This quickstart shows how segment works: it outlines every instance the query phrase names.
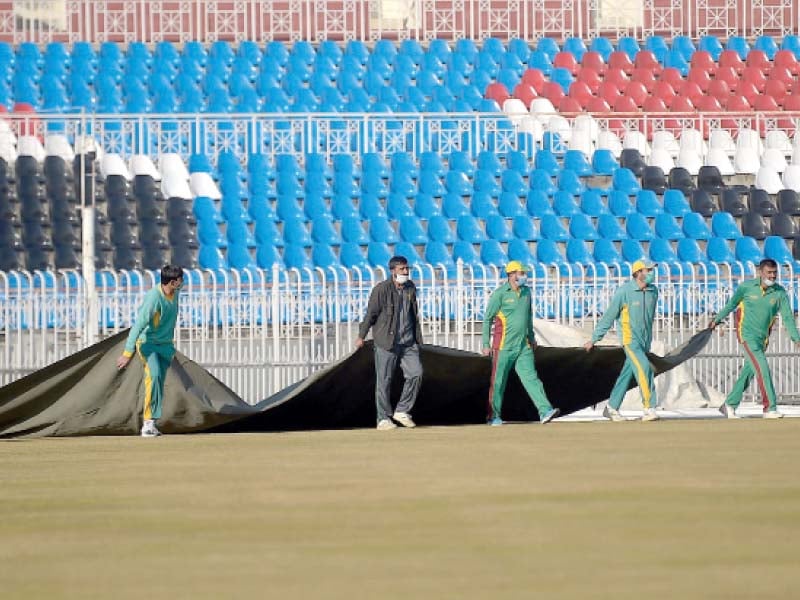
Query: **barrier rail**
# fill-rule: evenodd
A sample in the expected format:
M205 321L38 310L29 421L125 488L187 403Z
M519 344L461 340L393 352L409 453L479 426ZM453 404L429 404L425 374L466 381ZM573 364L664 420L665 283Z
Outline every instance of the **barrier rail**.
M518 38L617 37L628 35L643 39L651 35L673 36L683 34L696 38L706 35L755 37L764 34L780 36L800 30L800 12L794 0L767 0L736 2L729 0L650 0L646 2L627 0L517 0L465 0L461 3L450 0L267 0L107 0L42 1L0 1L0 40L12 42L33 41L43 43L54 41L131 42L245 40L376 40L382 38L449 39Z
M176 346L250 401L257 401L350 353L372 287L387 276L382 269L355 272L317 271L226 272L190 271L185 278ZM0 273L0 335L2 339L0 382L4 384L66 356L93 342L88 337L86 284L77 272L51 273ZM480 349L481 320L488 296L505 276L496 268L462 268L449 278L444 269L431 265L415 265L411 273L418 286L423 332L427 343L476 351ZM706 325L710 316L723 305L743 276L753 276L753 264L739 265L709 273L699 268L672 275L659 274L660 299L653 338L672 348ZM534 316L588 330L594 327L617 286L626 279L618 268L602 274L576 270L568 276L553 268L532 278ZM145 292L156 283L154 272L106 272L98 274L97 297L101 338L128 327ZM731 323L726 324L724 336L715 336L707 349L691 363L695 376L708 386L729 390L742 359ZM800 398L800 358L782 328L776 326L769 348L769 362L780 374L775 384L783 399ZM790 293L796 312L800 288L800 274L785 264L780 280ZM25 285L10 285L15 278Z

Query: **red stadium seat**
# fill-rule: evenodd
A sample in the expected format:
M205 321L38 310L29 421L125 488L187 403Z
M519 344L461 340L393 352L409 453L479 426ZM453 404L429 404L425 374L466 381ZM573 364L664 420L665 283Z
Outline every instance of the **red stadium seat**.
M657 97L663 100L666 105L669 106L676 95L676 91L670 83L665 81L658 81L653 90L653 96ZM683 85L682 81L679 85Z
M728 101L725 109L729 112L747 112L752 110L752 106L746 98L742 96L738 95L733 95Z
M620 51L615 51L610 54L608 64L608 69L619 69L628 74L629 74L633 71L634 65L631 61L627 53Z
M731 94L728 84L723 80L714 79L709 84L707 95L714 97L720 102L723 107L727 104L727 101Z
M627 73L618 68L609 68L604 78L604 82L609 82L614 84L618 90L622 90L630 80Z
M633 99L625 95L622 95L617 98L613 106L614 113L634 113L639 111L637 106Z
M670 112L695 112L695 106L691 99L683 95L678 95L673 101L670 107Z
M558 52L553 59L553 66L557 68L563 68L569 70L574 76L578 69L578 64L574 55L570 52Z
M788 96L788 91L785 84L781 81L777 80L768 80L764 91L764 95L774 98L779 106L783 106L785 100Z
M712 78L709 73L701 68L696 68L692 67L688 73L687 80L696 83L703 92L707 91Z
M642 83L648 92L651 92L657 80L655 75L651 69L645 68L646 69L639 68L635 68L631 76L631 80Z
M641 107L646 99L649 95L648 91L642 82L634 80L628 83L623 93L623 97L627 97L632 100L636 107ZM617 103L614 104L616 110Z
M729 66L730 67L720 67L717 71L715 79L719 81L725 81L732 93L737 90L740 79L738 74L734 68Z
M656 96L649 96L645 101L642 107L643 111L652 113L667 112L669 108L669 104L666 103L665 100L660 97ZM673 98L669 98L671 104Z
M744 79L739 82L739 85L736 91L737 95L743 96L751 106L754 106L755 101L760 94L755 84L748 80Z
M692 81L686 80L678 91L678 97L686 97L693 105L697 104L704 95L700 87Z
M599 97L593 97L589 102L586 107L586 111L593 113L607 113L611 112L611 108L607 102L603 98Z
M593 93L596 93L602 81L600 75L592 69L582 68L578 73L577 80L585 83Z
M765 53L761 50L755 49L751 49L746 58L745 66L752 67L756 67L761 68L764 72L769 71L772 65Z
M769 71L768 81L780 81L789 89L794 82L794 77L788 68L775 66Z
M697 110L701 112L717 112L722 111L723 107L720 102L717 98L713 96L708 95L702 97L696 106Z
M670 84L674 89L678 89L684 80L680 72L674 68L671 67L663 69L660 76L660 81L664 81Z
M492 83L487 88L485 94L485 98L491 99L496 101L502 107L503 102L512 97L503 83Z
M745 66L742 60L737 52L733 50L725 50L720 54L719 61L719 67L733 67L737 73L741 73Z
M529 108L531 103L538 95L534 87L526 83L520 83L513 89L513 97L522 100L525 105Z
M541 96L550 100L554 107L558 106L563 98L566 96L561 85L558 83L550 81L546 82L540 95Z
M570 86L568 96L576 101L582 108L586 106L593 96L592 91L586 83L581 81L575 81Z
M690 65L692 69L701 69L712 74L717 71L717 65L708 51L697 50L691 57Z
M620 93L620 91L615 83L607 81L605 81L598 87L597 96L602 98L612 107Z
M783 106L784 110L789 111L800 111L800 95L791 95L785 97Z
M791 50L779 50L775 55L773 59L773 69L780 67L783 68L787 68L792 74L797 75L800 71L800 64L794 54Z
M764 88L765 88L767 79L760 67L750 66L746 66L742 72L741 79L743 81L747 81L753 84L759 92L763 92Z
M583 112L583 108L579 102L576 99L569 96L565 96L561 101L557 107L559 113L578 113Z
M661 66L658 61L653 52L646 50L640 50L636 55L634 61L634 66L637 68L650 68L657 74L661 72Z
M544 85L547 80L543 72L538 69L528 69L523 73L522 82L532 86L536 91L537 93L541 95Z
M582 69L590 69L595 71L600 74L604 73L606 70L606 65L602 57L598 52L592 51L588 51L583 56L581 63Z
M753 106L755 110L760 111L773 111L780 110L776 99L771 96L765 95L761 95L756 98Z

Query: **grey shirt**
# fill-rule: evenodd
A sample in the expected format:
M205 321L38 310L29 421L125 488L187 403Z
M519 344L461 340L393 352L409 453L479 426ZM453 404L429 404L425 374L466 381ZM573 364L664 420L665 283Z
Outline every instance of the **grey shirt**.
M399 297L395 338L395 345L400 346L409 346L415 344L415 324L411 309L410 286L405 286L399 290L395 289Z

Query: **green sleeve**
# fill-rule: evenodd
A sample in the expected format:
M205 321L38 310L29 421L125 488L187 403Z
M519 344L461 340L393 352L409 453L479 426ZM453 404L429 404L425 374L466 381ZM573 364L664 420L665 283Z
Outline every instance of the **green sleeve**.
M623 302L624 288L620 287L615 294L605 312L595 328L591 338L592 343L595 343L602 339L612 326L614 322L619 316Z
M485 311L482 328L482 344L483 348L489 348L491 340L491 331L492 323L500 308L500 291L498 290L491 295Z
M792 341L796 342L800 341L800 333L797 328L795 318L791 308L790 302L787 294L783 291L780 303L780 313L784 326L789 334Z
M739 285L728 302L719 312L714 319L714 323L719 324L736 308L741 301L744 294L744 285Z
M528 308L531 312L531 316L529 320L527 339L532 347L535 343L535 335L533 325L533 321L532 308ZM528 299L529 303L531 302L530 296Z
M141 334L151 321L156 307L156 298L153 294L147 293L138 312L136 320L129 333L124 351L125 356L132 356L135 350L136 342Z

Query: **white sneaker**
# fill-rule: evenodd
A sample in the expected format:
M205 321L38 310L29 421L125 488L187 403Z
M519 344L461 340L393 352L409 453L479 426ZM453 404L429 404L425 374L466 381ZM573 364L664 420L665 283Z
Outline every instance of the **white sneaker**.
M161 435L161 432L157 428L154 420L146 420L141 430L141 437L157 437Z
M394 421L407 428L413 428L417 426L408 413L400 412L395 412L392 417Z
M741 419L736 413L735 408L724 403L720 406L719 410L722 415L728 419Z
M607 404L603 411L603 416L608 419L614 422L622 422L626 421L625 417L621 415L619 411L608 405Z
M377 426L377 430L385 431L386 430L391 430L397 428L397 425L388 419L383 419L378 422Z
M641 420L645 422L649 422L659 420L660 418L656 412L655 408L651 408L646 410L645 411Z
M775 410L771 410L763 413L763 418L768 419L779 419L784 417L783 413L778 412L780 411Z

